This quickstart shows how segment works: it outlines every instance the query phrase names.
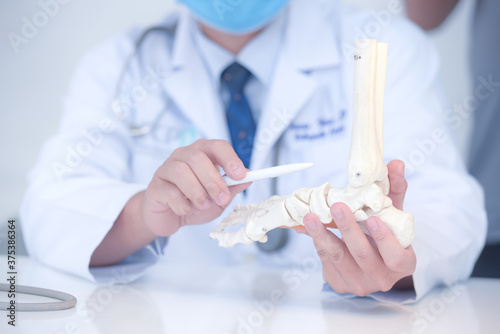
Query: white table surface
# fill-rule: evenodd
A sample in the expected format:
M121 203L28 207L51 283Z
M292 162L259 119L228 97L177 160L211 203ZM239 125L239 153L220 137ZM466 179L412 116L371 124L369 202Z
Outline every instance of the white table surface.
M369 298L359 298L344 300L333 298L331 294L321 291L322 283L321 273L312 273L299 269L294 273L288 273L288 280L283 279L284 269L271 269L248 265L230 268L168 267L161 263L155 266L136 282L126 285L98 285L48 268L26 257L17 258L18 284L29 285L59 290L73 294L78 300L77 308L70 310L38 313L18 312L15 329L7 325L6 311L0 311L0 333L45 333L49 334L80 333L243 333L465 333L500 333L500 280L486 279L473 279L450 288L436 289L418 303L409 305L391 305L381 304ZM20 296L18 302L43 300L38 297ZM0 256L0 269L6 262L5 256ZM6 293L1 293L0 300L7 301ZM280 300L273 298L281 293Z

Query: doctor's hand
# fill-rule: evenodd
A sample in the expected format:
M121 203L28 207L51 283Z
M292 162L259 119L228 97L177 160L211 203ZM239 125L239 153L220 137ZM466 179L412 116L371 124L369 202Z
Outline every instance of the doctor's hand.
M244 184L228 187L219 172L219 165L231 179L240 180L246 176L246 169L230 144L222 140L207 140L201 139L191 145L176 149L173 153L158 169L143 196L143 222L156 236L169 236L176 232L181 226L206 223L218 217L230 203L235 195L247 188L251 183Z
M169 236L175 233L181 226L209 222L220 215L236 194L247 188L251 183L227 187L219 172L219 165L232 179L240 180L246 176L246 169L230 144L221 140L199 140L191 145L177 149L172 154L157 170L146 190L138 193L129 199L109 231L93 253L90 262L90 267L106 266L118 263L154 240L159 236Z
M349 208L344 203L335 203L331 208L332 216L342 235L342 240L325 227L314 214L309 214L304 217L307 234L311 236L323 266L323 278L334 290L340 293L353 293L361 297L377 291L387 291L394 287L399 288L412 288L413 284L411 276L415 271L416 263L416 256L411 245L404 249L394 236L381 220L375 217L368 218L366 224L371 237L364 234ZM402 210L403 203L407 185L404 175L404 164L400 161L394 160L389 163L388 167L389 171L390 191L389 196L392 200L395 207Z

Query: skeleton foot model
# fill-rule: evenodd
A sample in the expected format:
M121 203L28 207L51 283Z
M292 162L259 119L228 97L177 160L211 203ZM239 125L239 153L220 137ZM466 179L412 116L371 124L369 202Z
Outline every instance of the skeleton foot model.
M380 218L389 228L403 247L409 246L413 239L413 216L394 207L391 200L388 196L389 190L388 170L383 159L383 102L387 60L387 45L373 40L357 40L355 52L353 124L349 162L349 185L343 189L332 188L328 182L317 188L305 188L297 190L289 196L274 196L263 202L245 206L236 206L231 214L220 223L215 232L210 233L210 238L219 240L219 246L231 247L238 243L249 244L256 241L267 242L266 232L279 227L292 227L302 225L304 216L311 212L317 215L323 224L335 226L330 213L330 207L337 202L343 202L351 209L356 220L367 235L365 221L372 216ZM223 232L226 227L245 224L242 228L235 232Z

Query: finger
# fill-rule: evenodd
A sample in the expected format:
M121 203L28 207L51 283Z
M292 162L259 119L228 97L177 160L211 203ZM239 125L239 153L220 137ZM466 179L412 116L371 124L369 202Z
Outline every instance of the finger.
M393 202L394 207L400 210L404 209L403 208L403 203L407 188L407 182L404 176L404 169L405 167L403 162L399 160L392 160L388 165L388 174L390 185L390 189L389 196Z
M280 228L287 228L295 230L297 233L304 234L308 235L306 228L302 225L299 225L295 226L280 226ZM327 224L323 224L325 227L330 228L337 229L337 226L333 220L331 223Z
M208 156L214 163L220 165L229 177L235 180L240 180L246 176L246 169L238 156L231 145L227 141L221 140L212 140L208 141L202 141L198 144L200 147Z
M355 261L361 269L363 271L369 273L376 272L382 263L382 259L371 245L368 239L355 219L353 214L349 208L343 203L334 203L331 208L331 212L338 227L347 248Z
M207 192L198 179L194 174L189 165L181 161L175 160L173 161L168 161L161 167L157 170L158 177L177 186L181 193L187 197L196 207L202 210L210 208L213 204Z
M322 224L317 216L313 214L309 214L304 217L304 224L308 233L312 238L318 254L323 263L325 264L329 263L334 265L342 274L342 276L349 276L359 272L359 266L356 264L344 242L331 232Z
M296 231L297 233L309 235L305 227L306 226L299 225L298 226L288 227L283 226L283 228L290 228Z
M384 263L391 271L405 274L406 275L410 275L414 272L416 264L416 257L411 245L407 249L403 248L389 229L378 217L371 217L366 221L367 228L376 244Z
M231 186L229 187L230 195L231 193L231 198L234 198L237 194L242 192L248 188L252 183L253 182L249 182L247 183Z
M343 242L335 235L326 229L326 228L315 214L307 214L304 218L304 225L308 234L312 237L315 247L321 260L326 260L335 263L343 261L348 252Z
M231 201L231 194L220 173L206 153L199 149L192 148L184 150L177 156L176 160L184 162L189 166L205 190L209 195L212 201L218 204L219 206L224 207Z
M339 292L338 287L346 285L342 275L340 271L337 267L338 264L345 260L345 255L349 255L346 251L344 243L335 235L331 232L327 230L316 215L309 213L304 218L304 226L306 230L306 234L312 237L314 244L323 266L323 277L331 286Z

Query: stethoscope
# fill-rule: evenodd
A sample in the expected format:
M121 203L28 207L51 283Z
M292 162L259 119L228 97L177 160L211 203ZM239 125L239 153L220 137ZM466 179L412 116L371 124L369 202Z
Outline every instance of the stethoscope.
M126 121L126 115L121 106L119 97L122 89L122 84L128 71L132 61L139 56L139 51L141 46L150 33L157 31L164 32L173 38L177 27L177 24L170 27L160 26L154 26L145 30L135 43L133 52L128 56L119 75L112 101L112 110L116 117L122 121ZM153 133L168 108L168 100L166 96L165 101L165 108L161 110L149 124L140 125L132 123L129 119L128 126L129 134L133 137L139 137Z
M72 308L76 305L77 301L75 297L69 294L62 292L48 289L19 285L15 285L14 290L12 288L9 284L0 283L0 291L9 292L9 291L15 291L15 293L24 294L35 295L60 300L56 302L26 303L22 303L16 302L14 305L14 311L25 311L29 312L34 311L55 311L68 309ZM13 305L8 302L0 302L0 310L10 311Z

